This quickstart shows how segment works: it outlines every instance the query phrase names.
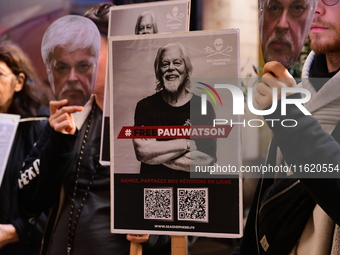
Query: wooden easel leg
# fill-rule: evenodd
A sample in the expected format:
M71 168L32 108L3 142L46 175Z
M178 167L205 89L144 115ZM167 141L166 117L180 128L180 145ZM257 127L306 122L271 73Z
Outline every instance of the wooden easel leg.
M187 236L171 236L171 246L172 246L171 250L171 254L174 255L188 255L188 240Z
M130 242L130 255L142 255L142 245L140 243Z

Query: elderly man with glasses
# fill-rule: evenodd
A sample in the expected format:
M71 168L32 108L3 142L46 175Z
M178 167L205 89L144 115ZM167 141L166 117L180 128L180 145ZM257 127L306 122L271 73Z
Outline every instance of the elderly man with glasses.
M239 245L233 254L256 254L309 255L340 254L340 230L339 179L310 179L311 175L302 175L292 171L291 178L263 177L259 182L248 217L243 237ZM312 50L306 60L302 70L302 79L301 86L311 92L312 98L303 106L315 117L304 116L299 110L299 114L292 115L293 111L287 111L286 117L276 113L268 117L272 119L291 118L299 120L297 128L273 128L274 136L268 156L267 164L273 165L284 164L299 163L306 165L317 162L332 163L336 155L334 141L339 141L340 129L340 94L339 90L340 64L340 5L338 0L319 0L315 10L312 24L309 34ZM257 87L259 94L255 98L262 108L270 106L272 98L271 91L272 87L292 86L292 78L284 67L279 62L268 62L264 68L264 77ZM278 81L273 78L287 78ZM334 146L327 146L331 140ZM283 153L277 148L276 142L280 147ZM335 140L331 139L328 134L332 135ZM295 93L291 98L298 97ZM321 133L324 139L319 139Z

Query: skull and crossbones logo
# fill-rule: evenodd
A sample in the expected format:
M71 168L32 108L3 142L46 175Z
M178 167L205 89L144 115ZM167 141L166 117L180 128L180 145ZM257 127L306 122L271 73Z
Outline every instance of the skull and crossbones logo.
M226 53L232 52L232 48L233 47L229 46L222 50L223 46L224 46L224 42L222 38L217 38L214 42L214 44L215 50L210 47L206 47L204 48L206 53L208 53L210 54L206 57L210 57L215 55L218 54L226 56L230 56L231 55Z
M172 10L172 14L169 14L168 12L167 17L168 21L166 22L179 21L183 21L180 19L183 19L184 15L183 13L179 14L179 10L178 7L174 7Z

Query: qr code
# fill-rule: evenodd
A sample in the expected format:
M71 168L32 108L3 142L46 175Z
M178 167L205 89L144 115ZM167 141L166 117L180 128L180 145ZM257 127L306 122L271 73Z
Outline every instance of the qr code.
M144 191L144 219L150 219L169 220L173 220L173 213L172 188L145 188Z
M178 220L201 221L208 222L208 188L180 188L178 191Z

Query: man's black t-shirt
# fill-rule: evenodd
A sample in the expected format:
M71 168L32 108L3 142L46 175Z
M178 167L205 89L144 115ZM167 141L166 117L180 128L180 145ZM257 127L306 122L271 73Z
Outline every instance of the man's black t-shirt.
M182 106L174 107L165 102L162 97L161 92L158 92L153 95L143 99L137 103L135 114L135 126L184 126L193 125L191 126L200 125L212 125L215 118L215 113L210 103L207 104L207 115L201 115L201 98L193 94L190 101ZM143 163L141 165L141 173L146 173L153 174L157 173L166 174L176 174L176 178L179 175L184 175L188 177L190 173L171 169L161 164L159 165L151 165ZM199 138L195 139L197 150L201 151L211 156L216 159L216 139L210 138Z

